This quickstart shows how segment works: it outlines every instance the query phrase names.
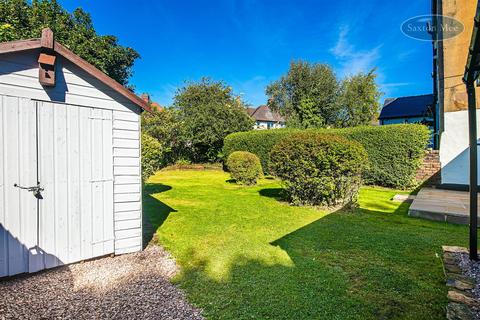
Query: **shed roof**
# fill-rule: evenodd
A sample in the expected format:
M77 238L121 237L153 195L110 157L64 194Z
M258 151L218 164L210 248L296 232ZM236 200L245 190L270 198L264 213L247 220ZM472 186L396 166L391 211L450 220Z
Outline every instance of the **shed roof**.
M53 39L53 32L47 28L42 31L42 38L5 42L0 42L0 54L16 52L44 48L53 50L54 53L62 56L89 74L117 92L129 100L136 105L145 110L150 111L150 108L147 103L131 91L89 63L77 55L61 44L55 41L49 43L48 41ZM45 39L45 34L52 39ZM46 42L48 46L53 46L53 48L46 47Z
M266 105L261 105L250 114L255 120L260 121L282 122L284 122L285 121L283 117L277 112L275 112L271 111L269 107ZM246 111L249 112L249 110ZM248 108L251 109L253 108Z
M395 98L396 99L386 99L383 107L380 114L379 119L400 118L404 117L408 117L425 116L430 110L434 102L433 94L427 94L425 95L411 96Z

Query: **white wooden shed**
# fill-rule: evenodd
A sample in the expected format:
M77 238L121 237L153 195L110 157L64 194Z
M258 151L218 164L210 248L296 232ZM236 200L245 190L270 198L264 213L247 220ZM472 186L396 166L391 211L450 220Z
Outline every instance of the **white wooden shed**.
M0 277L36 271L105 255L132 252L142 250L142 223L140 137L140 113L148 107L144 101L54 40L51 30L45 28L40 39L0 43Z

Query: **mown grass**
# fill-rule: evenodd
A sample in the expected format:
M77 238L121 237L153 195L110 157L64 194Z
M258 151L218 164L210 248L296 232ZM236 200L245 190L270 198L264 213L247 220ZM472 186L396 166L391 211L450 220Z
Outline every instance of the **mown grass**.
M220 170L197 171L187 170L160 171L144 189L144 207L162 245L173 254L183 271L173 280L185 290L191 302L204 310L205 317L216 319L441 319L445 317L446 291L440 258L441 245L467 245L468 228L410 218L407 215L408 205L396 203L390 200L398 191L381 188L362 188L358 209L354 212L327 212L312 208L292 207L280 201L280 183L274 180L263 179L255 187L243 187L228 182L229 176Z

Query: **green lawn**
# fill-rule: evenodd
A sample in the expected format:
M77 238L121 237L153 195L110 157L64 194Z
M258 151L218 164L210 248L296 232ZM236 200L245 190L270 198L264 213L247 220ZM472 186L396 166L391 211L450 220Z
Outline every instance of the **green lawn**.
M400 205L390 200L396 191L377 188L362 188L360 198L360 208L356 213L340 212L329 213L311 208L292 207L278 200L280 185L276 180L263 179L255 187L242 187L228 182L228 175L220 171L162 171L150 179L144 190L144 207L162 245L173 254L183 271L174 280L186 291L190 301L204 310L206 317L216 319L441 319L445 317L446 293L440 258L441 245L467 245L468 228L408 218L406 205Z

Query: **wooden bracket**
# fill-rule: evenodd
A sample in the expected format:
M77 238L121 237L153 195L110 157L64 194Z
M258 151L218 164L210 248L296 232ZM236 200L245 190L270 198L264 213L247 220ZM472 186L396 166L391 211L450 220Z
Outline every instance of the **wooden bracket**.
M39 82L44 86L50 87L54 87L56 83L55 80L55 75L56 55L54 49L54 36L52 30L48 28L42 29L42 36L40 41L41 45L41 52L38 60L39 64Z
M47 49L54 50L54 37L53 32L50 28L46 28L42 30L41 43L41 47Z

